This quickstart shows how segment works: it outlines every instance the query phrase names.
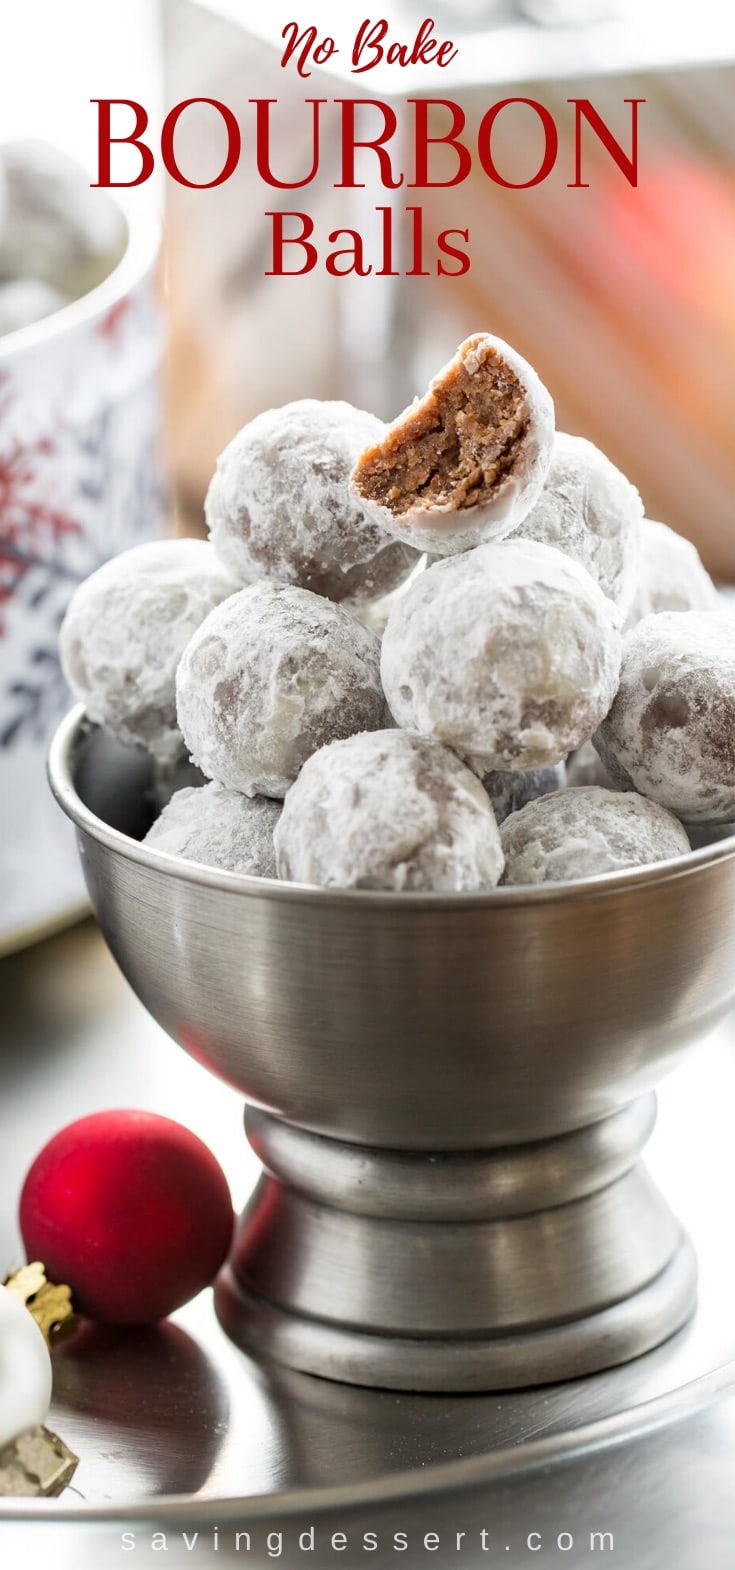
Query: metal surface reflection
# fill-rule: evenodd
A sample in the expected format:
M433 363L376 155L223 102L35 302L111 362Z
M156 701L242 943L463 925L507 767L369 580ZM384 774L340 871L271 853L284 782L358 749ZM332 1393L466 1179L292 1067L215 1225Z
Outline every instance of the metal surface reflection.
M735 1153L729 1133L735 1100L735 1021L731 1021L664 1086L648 1163L696 1241L701 1274L698 1312L688 1327L664 1346L614 1372L537 1390L464 1397L409 1396L352 1388L251 1361L235 1348L217 1324L208 1292L159 1330L135 1335L87 1330L59 1356L53 1422L81 1454L75 1492L53 1506L53 1521L68 1520L69 1511L110 1516L109 1535L62 1536L77 1567L104 1564L105 1541L119 1563L120 1532L134 1511L172 1529L220 1522L220 1562L227 1563L226 1522L254 1523L254 1532L316 1518L323 1532L345 1528L346 1500L365 1528L468 1529L505 1523L517 1547L519 1526L576 1530L596 1513L621 1534L618 1561L632 1567L718 1570L727 1560L654 1555L670 1530L670 1511L695 1495L700 1521L709 1522L732 1494L723 1488L735 1441L735 1399L698 1410L708 1391L696 1385L710 1371L726 1387L735 1353L735 1278L723 1221L735 1183ZM188 1060L150 1019L120 979L96 931L90 925L0 964L0 1135L3 1149L0 1242L3 1264L20 1257L13 1229L15 1201L29 1157L64 1119L103 1104L142 1104L181 1118L219 1150L239 1204L252 1180L255 1159L246 1164L238 1098ZM529 1470L551 1444L569 1451L586 1425L599 1421L604 1448L541 1474ZM686 1420L650 1439L622 1446L645 1404L665 1400ZM12 1543L11 1516L39 1518L22 1503L1 1504L3 1547ZM517 1481L503 1483L503 1501L488 1492L499 1467L520 1469ZM604 1441L611 1423L619 1448ZM357 1505L365 1490L376 1503Z
M206 1488L229 1424L230 1394L223 1376L202 1345L179 1326L168 1321L156 1326L115 1328L87 1323L54 1354L54 1418L72 1446L84 1449L85 1436L94 1431L97 1443L98 1471L95 1486L107 1493L135 1492L196 1493ZM84 1470L74 1485L80 1492L84 1485Z

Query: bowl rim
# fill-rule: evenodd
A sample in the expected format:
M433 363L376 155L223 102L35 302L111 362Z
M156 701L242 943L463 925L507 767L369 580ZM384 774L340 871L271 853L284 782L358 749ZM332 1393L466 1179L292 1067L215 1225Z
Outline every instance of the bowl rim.
M73 758L81 737L102 728L88 719L84 706L78 703L60 722L50 744L47 767L49 783L58 804L79 830L128 861L195 886L256 897L324 904L331 906L351 905L433 911L441 909L472 910L552 903L564 903L614 894L629 888L663 884L690 876L704 867L735 858L735 832L724 839L681 856L619 872L611 872L571 882L550 882L538 885L517 885L455 893L434 891L414 892L339 888L284 881L209 867L145 845L107 824L87 807L77 792L73 775Z
M129 295L152 269L159 255L162 237L162 223L150 198L138 207L130 198L107 196L123 218L125 225L125 244L119 259L100 282L77 298L73 299L39 320L0 336L0 368L33 352L41 346L46 347L103 317L110 308Z

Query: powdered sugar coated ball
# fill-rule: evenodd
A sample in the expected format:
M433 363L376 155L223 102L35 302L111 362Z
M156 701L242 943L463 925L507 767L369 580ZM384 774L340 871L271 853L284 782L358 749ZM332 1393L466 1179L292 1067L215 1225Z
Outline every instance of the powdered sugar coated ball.
M390 709L398 725L434 736L468 758L478 773L498 770L543 768L561 762L572 748L591 735L611 704L617 684L621 642L614 611L587 572L576 562L546 545L511 538L432 565L408 590L391 612L382 645L382 677Z
M486 793L473 773L438 742L406 732L388 730L353 736L320 749L307 763L289 793L274 837L280 877L327 886L404 891L461 891L496 885L503 867L498 830Z
M593 786L570 789L541 797L506 819L500 835L505 858L505 884L537 884L547 882L567 882L685 855L691 849L686 832L676 817L658 804L633 793L621 793Z
M581 437L557 431L548 472L540 497L518 528L518 537L543 542L568 554L584 566L607 596L626 612L634 596L640 553L640 525L643 514L643 506L638 491L595 445Z
M174 794L145 837L145 843L170 854L205 865L235 872L265 877L276 877L273 832L280 816L281 803L262 797L250 797L227 789L215 781L202 787L181 789Z
M208 543L192 539L175 539L139 545L108 562L83 582L72 597L60 632L60 652L65 675L76 698L84 703L90 718L112 730L124 742L144 744L162 762L167 762L180 750L181 739L176 726L175 676L179 660L191 636L212 609L234 592L237 586Z
M693 544L661 522L644 518L641 527L641 558L638 586L627 624L633 626L646 616L666 611L715 610L721 607L718 593Z
M177 675L178 721L193 758L205 774L233 790L282 798L308 757L320 747L358 731L381 728L386 722L386 707L380 683L380 644L378 638L345 610L308 591L260 582L241 591L209 615L186 648Z
M537 499L548 467L554 432L554 406L549 393L530 364L513 347L486 333L475 333L461 344L452 359L433 377L426 395L409 406L381 435L371 438L356 464L351 477L351 494L373 519L396 537L439 556L454 554L511 533Z
M348 479L357 456L367 443L378 439L384 428L380 419L347 403L306 399L263 412L243 428L220 456L206 499L205 510L212 541L228 567L246 583L264 576L282 583L306 587L336 601L361 601L386 593L407 576L418 557L404 545L396 545L381 525L367 518L361 505L349 496Z
M539 769L489 772L483 776L482 784L490 799L497 823L501 825L510 814L520 810L531 801L549 793L563 789L566 783L566 771L563 762L550 767Z
M727 822L735 817L735 620L726 613L691 611L647 616L625 636L619 689L613 705L595 737L595 745L616 785L629 786L672 810L688 822Z

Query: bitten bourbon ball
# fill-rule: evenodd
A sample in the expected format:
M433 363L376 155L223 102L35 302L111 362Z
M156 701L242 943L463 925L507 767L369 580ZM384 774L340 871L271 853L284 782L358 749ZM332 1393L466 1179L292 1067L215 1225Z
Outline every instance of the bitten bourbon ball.
M380 522L368 518L362 506L348 494L349 474L362 448L381 437L385 427L378 418L347 403L306 399L265 411L246 425L221 454L206 499L205 509L212 542L235 576L245 584L261 577L309 589L335 601L366 601L386 593L404 580L418 559L405 544L396 544Z
M146 1111L105 1111L82 1118L58 1132L37 1156L24 1182L20 1204L20 1227L29 1260L42 1260L49 1278L69 1284L76 1310L94 1320L119 1324L140 1324L157 1321L184 1304L212 1281L228 1250L234 1223L227 1181L214 1156L194 1134L173 1121Z
M531 366L514 350L499 339L478 332L463 342L450 362L433 379L426 395L403 412L386 431L369 442L353 469L350 492L369 517L396 537L432 554L448 556L511 533L538 499L550 460L554 429L553 400Z
M477 772L540 769L561 763L569 752L592 734L612 702L618 678L621 641L614 610L583 567L550 546L511 538L432 565L423 575L417 577L391 611L382 646L382 681L391 712L399 726L432 735L470 760Z
M724 612L665 612L644 618L624 639L620 684L615 700L595 737L595 745L615 785L636 790L667 807L689 823L726 822L735 819L735 619Z
M323 745L362 730L380 729L386 722L386 706L380 682L380 641L344 609L306 590L261 582L241 591L210 615L188 645L177 672L178 721L193 758L205 774L231 789L248 794L282 798L308 757Z

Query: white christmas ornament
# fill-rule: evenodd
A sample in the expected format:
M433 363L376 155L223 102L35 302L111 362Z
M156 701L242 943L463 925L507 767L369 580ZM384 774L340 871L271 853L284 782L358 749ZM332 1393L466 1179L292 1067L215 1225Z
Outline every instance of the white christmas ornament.
M52 1390L52 1371L50 1355L42 1333L29 1311L9 1289L0 1285L0 1450L28 1429L44 1423L50 1403Z

